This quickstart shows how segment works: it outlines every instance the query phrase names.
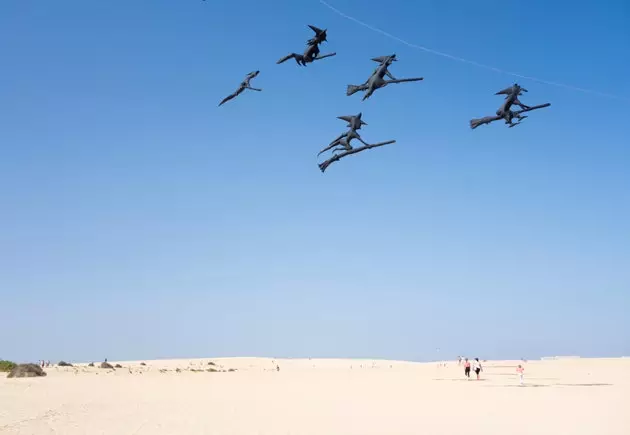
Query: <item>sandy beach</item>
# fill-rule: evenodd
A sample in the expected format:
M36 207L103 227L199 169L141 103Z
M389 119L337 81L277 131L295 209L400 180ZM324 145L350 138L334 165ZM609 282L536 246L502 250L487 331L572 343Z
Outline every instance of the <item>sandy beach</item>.
M119 362L124 368L113 371L81 364L74 367L51 367L44 378L10 379L0 375L0 433L13 434L294 434L457 434L465 433L503 434L629 434L630 428L630 359L575 359L526 362L525 386L518 386L515 361L491 361L485 363L481 381L464 379L463 370L455 361L442 368L435 363L415 363L375 360L276 360L260 358L174 360Z

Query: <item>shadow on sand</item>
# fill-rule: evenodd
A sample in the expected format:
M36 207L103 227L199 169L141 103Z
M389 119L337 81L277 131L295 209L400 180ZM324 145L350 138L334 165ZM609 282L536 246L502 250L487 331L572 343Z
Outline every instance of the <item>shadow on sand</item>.
M553 385L547 384L525 384L521 385L517 384L515 385L489 385L486 387L502 388L500 387L507 388L533 388L546 387L550 387Z
M488 380L483 378L478 380L472 378L468 379L464 378L434 378L431 380L436 381L455 381L474 382L479 382L486 381Z
M608 386L612 386L615 384L603 383L578 383L574 384L554 384L557 386L562 386L581 387L595 387Z

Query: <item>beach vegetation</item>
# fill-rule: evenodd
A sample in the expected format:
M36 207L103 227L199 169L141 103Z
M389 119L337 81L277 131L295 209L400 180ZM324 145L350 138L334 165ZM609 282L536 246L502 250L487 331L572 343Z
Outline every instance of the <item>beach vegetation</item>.
M0 360L0 372L10 372L13 368L17 366L17 364L15 362L6 360Z

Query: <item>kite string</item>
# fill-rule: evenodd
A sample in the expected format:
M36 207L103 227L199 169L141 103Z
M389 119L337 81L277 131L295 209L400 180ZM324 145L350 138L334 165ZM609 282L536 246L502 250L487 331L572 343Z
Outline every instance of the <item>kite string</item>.
M403 39L348 15L323 0L319 0L320 3L342 17L358 24L368 29L381 34L389 38L397 41L409 47L417 49L439 56L493 71L499 73L552 86L560 87L566 89L618 100L626 101L630 102L629 98L604 93L561 83L541 79L501 69L474 61L466 59L409 42Z

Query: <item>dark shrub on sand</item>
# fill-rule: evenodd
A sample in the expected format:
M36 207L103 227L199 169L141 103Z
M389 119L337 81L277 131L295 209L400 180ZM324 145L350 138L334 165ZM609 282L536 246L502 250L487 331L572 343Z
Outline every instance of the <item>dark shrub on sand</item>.
M89 362L88 367L94 367L95 366L93 362L91 363L90 364Z
M146 366L146 363L142 362L139 364L142 366Z
M231 368L227 371L230 372L236 372L236 369Z
M100 368L105 369L114 369L114 367L110 364L106 362L102 362L104 363L101 363Z
M117 365L116 363L115 368L123 368L122 365L118 364Z
M39 365L35 364L19 364L12 369L9 373L7 377L10 378L36 377L48 375L44 371Z
M18 365L17 364L11 361L4 360L0 360L0 372L9 372L14 368Z
M68 363L64 361L60 361L57 365L61 367L72 367L74 366L70 363Z
M207 366L208 365L211 366L215 366L217 365L213 362L208 362Z

